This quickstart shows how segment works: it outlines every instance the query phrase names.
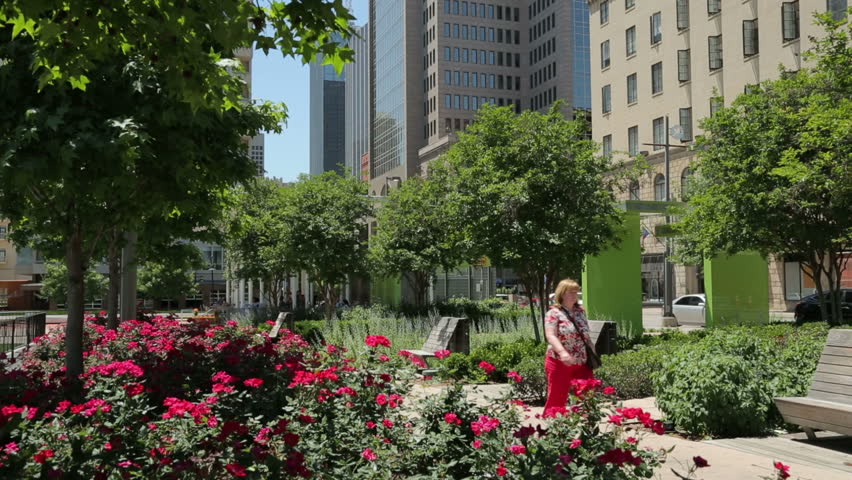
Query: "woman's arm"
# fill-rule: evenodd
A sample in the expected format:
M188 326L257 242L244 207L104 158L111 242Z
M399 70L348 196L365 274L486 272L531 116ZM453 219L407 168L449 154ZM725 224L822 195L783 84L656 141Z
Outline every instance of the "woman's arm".
M549 312L545 320L545 337L548 343L559 360L567 364L567 363L571 361L571 356L567 351L560 340L558 334L558 323L555 315Z

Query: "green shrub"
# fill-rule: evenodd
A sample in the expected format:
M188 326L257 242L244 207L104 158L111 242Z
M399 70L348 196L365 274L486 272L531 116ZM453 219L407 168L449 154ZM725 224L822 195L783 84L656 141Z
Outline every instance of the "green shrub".
M823 326L799 328L788 325L770 325L761 327L730 327L712 331L700 342L684 344L662 363L662 369L652 377L658 406L677 426L694 435L735 436L758 435L784 423L773 402L775 396L802 395L806 393L823 346L827 329Z
M538 358L530 357L525 358L514 368L523 378L522 383L513 383L512 386L513 397L528 400L539 402L545 402L547 394L547 379L544 367L544 356Z
M440 363L439 374L442 378L478 382L482 382L488 380L506 382L506 372L516 371L523 360L529 358L539 362L539 367L543 369L543 362L546 344L542 343L537 344L534 340L519 340L514 342L506 343L492 342L475 349L468 355L454 353ZM488 376L478 365L483 361L492 364L496 370Z
M642 347L634 351L625 352L614 355L602 355L602 366L596 371L596 375L607 385L615 387L617 391L617 398L624 399L641 398L654 396L654 390L652 380L652 374L660 370L665 359L670 356L676 346L660 345Z

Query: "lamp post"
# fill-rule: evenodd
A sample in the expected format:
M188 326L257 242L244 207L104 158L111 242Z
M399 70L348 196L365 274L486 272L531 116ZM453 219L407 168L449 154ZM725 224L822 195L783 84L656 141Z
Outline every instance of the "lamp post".
M669 128L669 115L665 115L665 143L644 143L644 145L649 145L655 147L664 147L665 188L664 197L665 202L671 202L670 181L670 148L688 148L687 146L670 144L669 140L669 136L673 137L677 140L681 141L685 138L683 126L679 125ZM674 294L673 275L673 265L669 259L672 253L671 240L667 235L665 244L664 265L664 300L662 308L662 314L664 325L668 319L671 321L675 319L672 312L672 305ZM671 220L668 214L668 205L666 208L665 225L669 225Z

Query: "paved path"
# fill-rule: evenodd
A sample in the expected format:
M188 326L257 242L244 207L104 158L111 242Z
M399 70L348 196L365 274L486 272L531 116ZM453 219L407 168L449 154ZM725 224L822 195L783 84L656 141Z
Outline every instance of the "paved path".
M657 449L675 448L654 477L663 480L678 480L672 469L685 473L694 456L701 456L710 463L710 467L700 470L698 478L705 480L746 480L757 479L763 476L774 477L773 461L779 460L790 466L793 479L808 480L852 480L852 437L845 437L827 433L819 433L825 440L814 443L806 440L802 434L794 434L777 437L692 441L671 435L659 436L652 434L645 435L640 444ZM499 398L509 389L507 384L490 384L465 387L472 402L487 404L489 398ZM654 397L624 401L624 406L639 407L652 414L653 418L661 418L662 414L656 406ZM411 397L418 398L439 394L444 387L418 384L412 392ZM531 407L527 422L534 425L541 422L534 415L542 413L543 407Z

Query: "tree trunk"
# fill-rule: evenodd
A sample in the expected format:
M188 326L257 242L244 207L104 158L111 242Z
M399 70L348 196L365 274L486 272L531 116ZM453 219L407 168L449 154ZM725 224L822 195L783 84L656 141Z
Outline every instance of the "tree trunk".
M824 267L823 268L824 255L819 251L811 254L810 257L811 276L817 291L817 299L819 303L821 320L827 323L829 322L829 315L826 303L826 298L822 282Z
M522 273L519 272L519 276L528 296L531 315L531 321L533 325L536 343L541 343L541 335L539 329L539 319L532 301L536 283L533 276Z
M109 286L107 302L107 309L108 313L107 324L107 329L116 329L118 326L118 309L121 279L120 254L120 250L118 246L118 232L114 232L111 241L109 251Z
M66 377L72 385L83 371L83 332L84 310L84 276L85 272L82 248L82 236L80 231L78 227L70 237L66 246L66 262L68 270L67 322L65 331Z
M829 252L829 271L830 293L831 306L833 325L842 325L844 322L842 307L843 292L841 291L842 275L844 268L844 259L842 253L840 255L833 250Z
M324 298L325 302L325 315L327 321L331 321L334 317L336 309L336 304L337 300L334 285L330 283L326 284L319 283L319 285L323 293Z

